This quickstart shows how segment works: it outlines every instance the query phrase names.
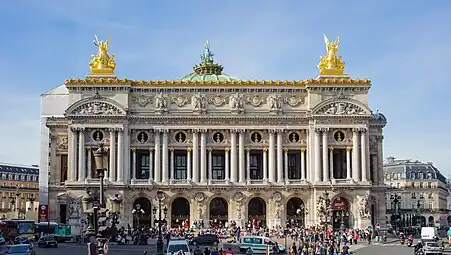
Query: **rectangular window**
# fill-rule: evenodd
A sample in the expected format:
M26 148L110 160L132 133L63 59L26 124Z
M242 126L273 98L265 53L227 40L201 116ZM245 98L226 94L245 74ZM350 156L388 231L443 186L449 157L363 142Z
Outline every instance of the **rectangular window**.
M224 152L220 151L212 151L212 177L210 177L214 180L224 180L225 178L225 161Z
M419 198L422 199L424 199L424 194L422 193L421 192Z
M147 153L137 152L137 169L136 178L139 179L147 179L149 178L150 170L150 164L149 166L150 158L149 153Z
M68 176L67 177L68 169L68 155L60 155L60 182L64 182L66 181Z
M288 171L289 179L301 179L300 172L301 172L301 168L300 155L298 152L293 152L295 153L289 153L288 156Z
M179 180L186 180L187 178L187 160L186 151L174 151L174 176L175 174L174 179Z
M250 151L250 179L253 180L262 180L263 178L262 155L261 151Z
M413 192L411 195L411 199L416 199L416 193Z

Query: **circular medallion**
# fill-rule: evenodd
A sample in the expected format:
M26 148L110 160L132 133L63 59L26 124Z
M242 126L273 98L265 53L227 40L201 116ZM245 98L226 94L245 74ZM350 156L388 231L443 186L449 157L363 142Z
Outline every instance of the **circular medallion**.
M140 132L139 134L138 132L137 139L138 142L143 144L147 142L149 137L148 136L146 132Z
M203 194L205 193L199 192L195 194L195 200L198 202L203 202L205 199L205 195Z
M298 133L294 132L293 132L289 134L289 139L291 143L299 143L300 141L300 137Z
M279 192L275 192L273 196L273 200L276 202L280 202L283 198L283 195Z
M181 143L185 143L186 141L186 134L182 132L178 132L177 134L176 132L175 138L176 142Z
M334 134L334 140L338 142L342 142L345 138L345 134L341 131L336 131Z
M236 192L233 197L234 201L236 202L240 202L244 199L244 195L240 192Z
M103 132L98 130L94 132L93 131L92 138L93 140L97 142L101 142L103 140L104 136Z
M216 143L220 143L223 142L224 138L224 136L221 132L218 132L214 133L213 137L213 141Z
M260 143L262 140L262 135L258 132L253 132L251 135L251 141L254 143Z

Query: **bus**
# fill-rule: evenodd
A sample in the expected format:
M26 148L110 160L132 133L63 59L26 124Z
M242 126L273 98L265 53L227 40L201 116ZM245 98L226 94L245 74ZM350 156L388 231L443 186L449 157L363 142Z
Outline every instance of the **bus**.
M71 239L71 225L59 224L55 222L41 222L35 224L35 234L39 236L47 235L51 235L55 236L55 237L58 242L62 242L67 241Z
M34 236L35 230L35 222L32 220L3 220L2 223L4 224L5 228L12 229L16 229L17 233L16 236L22 236L30 238Z

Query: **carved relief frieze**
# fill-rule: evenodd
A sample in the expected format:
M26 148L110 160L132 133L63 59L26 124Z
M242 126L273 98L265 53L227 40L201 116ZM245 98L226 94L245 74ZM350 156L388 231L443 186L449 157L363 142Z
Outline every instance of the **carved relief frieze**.
M168 111L169 101L168 95L161 93L159 93L159 94L155 96L155 109L157 113L163 113Z
M207 102L206 96L203 94L198 93L191 96L191 102L193 113L197 114L204 113L206 112Z
M370 152L375 153L379 152L378 151L378 141L376 136L370 136L369 139Z
M182 107L186 105L189 101L189 96L188 96L181 94L180 95L172 96L171 98L171 102L179 107Z
M236 93L229 96L229 107L231 112L237 114L243 113L244 111L244 98L243 94L239 93Z
M144 94L142 94L138 96L132 96L132 102L136 104L141 107L145 107L152 102L152 100L151 96L148 96Z
M269 95L267 100L270 114L271 113L280 113L282 112L283 100L282 96L278 94L272 94L270 95Z
M324 106L318 110L315 114L322 115L363 115L368 114L364 109L359 106L352 103L343 101L344 102L334 102Z
M264 97L259 96L258 94L254 94L246 97L246 102L251 105L255 107L259 107L261 105L266 103L266 98Z
M290 95L285 97L284 96L283 102L287 104L292 107L295 107L301 104L304 104L305 102L305 96L294 95Z
M220 107L227 103L228 103L228 101L227 97L225 97L219 94L212 96L208 98L208 102L216 106L216 107Z
M124 113L120 110L120 109L113 105L106 102L96 101L92 102L89 102L82 105L73 110L70 114L77 115L119 115Z
M56 143L58 152L59 151L67 151L68 149L68 136L66 135L58 135L57 137L57 141Z

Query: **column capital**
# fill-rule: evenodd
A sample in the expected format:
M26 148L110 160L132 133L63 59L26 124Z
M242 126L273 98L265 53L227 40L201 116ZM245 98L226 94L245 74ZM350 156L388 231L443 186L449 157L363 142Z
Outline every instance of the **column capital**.
M87 147L87 151L90 152L91 152L92 148L91 147Z
M77 130L78 129L74 127L70 127L70 131L72 132L76 132Z
M264 147L266 148L263 148L263 151L266 152L268 151L268 148Z
M230 148L226 147L224 150L225 152L229 152Z
M191 147L187 147L186 149L188 153L192 151Z
M285 151L283 152L288 152L290 150L287 148L282 149Z
M170 147L172 148L169 148L170 152L174 152L174 148Z
M251 149L249 148L244 149L248 152L250 152Z
M284 133L284 129L275 129L278 134L280 134Z
M271 135L272 134L276 133L276 129L268 129L268 131Z
M346 147L346 151L349 152L351 151L351 147Z
M154 148L150 147L149 150L151 152L155 151L154 150Z
M315 132L328 132L329 130L329 128L325 127L316 127L318 128L314 128Z
M329 147L330 152L333 152L334 150L334 148L333 147Z
M158 129L154 129L154 132L159 133L168 133L169 131L169 129L165 129L162 128Z
M133 151L131 152L136 152L136 148L134 147L130 149Z
M301 148L301 152L305 152L306 150L306 148Z
M212 148L210 146L207 150L210 152L212 152Z

